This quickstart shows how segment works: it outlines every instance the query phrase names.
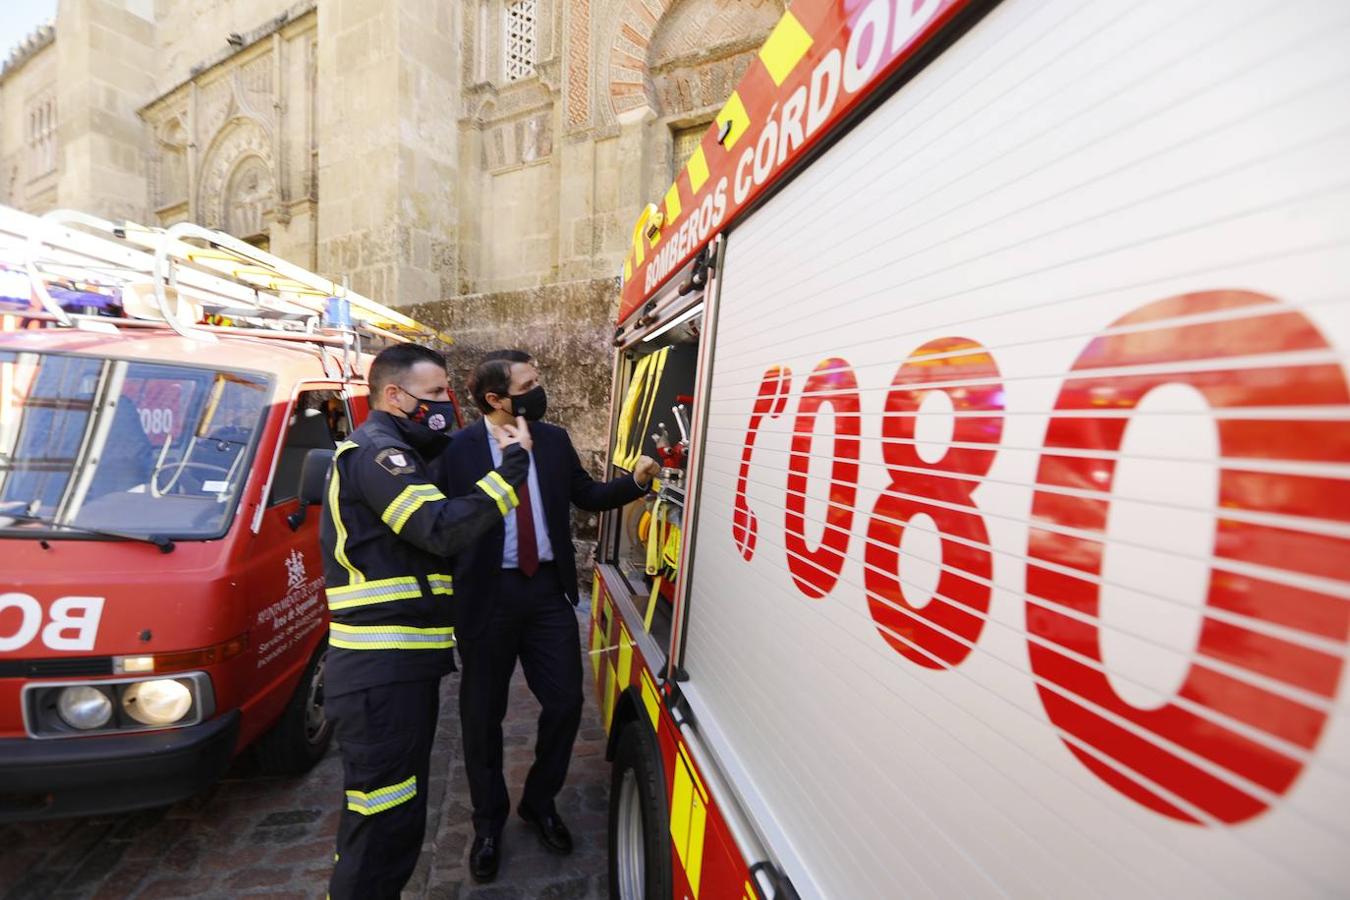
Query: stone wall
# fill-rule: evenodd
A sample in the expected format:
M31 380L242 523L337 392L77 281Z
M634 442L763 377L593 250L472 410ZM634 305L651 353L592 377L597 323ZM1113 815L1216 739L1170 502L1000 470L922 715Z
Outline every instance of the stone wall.
M56 48L59 68L57 94L61 167L58 190L58 204L110 219L145 220L148 191L147 138L136 110L153 94L155 28L152 7L147 0L73 0L59 4Z
M59 171L59 144L56 133L58 109L56 103L58 62L53 29L44 27L28 37L6 60L0 85L0 202L41 214L56 206Z
M320 6L318 42L319 100L319 189L318 266L322 272L350 276L352 288L383 303L407 307L453 295L459 286L457 270L459 218L456 190L460 144L454 111L459 97L462 30L460 3L426 3L421 0L335 0Z
M452 385L465 407L466 419L475 420L479 417L466 388L467 376L484 353L495 349L518 348L536 355L549 400L547 420L568 429L583 466L595 477L602 477L608 448L610 390L615 353L611 342L618 297L614 279L597 279L556 284L525 290L464 296L454 300L415 307L409 314L450 334L456 342L446 350L450 365ZM588 561L595 540L596 516L578 511L574 514L579 562Z

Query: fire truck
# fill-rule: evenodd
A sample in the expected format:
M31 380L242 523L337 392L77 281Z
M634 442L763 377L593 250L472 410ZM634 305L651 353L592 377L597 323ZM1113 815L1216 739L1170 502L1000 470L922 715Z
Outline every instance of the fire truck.
M262 772L297 775L323 756L333 731L323 715L323 677L328 625L318 541L318 506L334 449L368 414L367 351L392 341L448 339L406 316L227 235L185 222L160 230L58 210L39 218L0 206L0 503L0 822L165 805L206 788L250 747Z
M1350 704L1342 683L1350 625L1350 52L1350 6L1325 1L799 0L791 4L665 194L641 213L622 270L609 466L619 472L647 452L665 463L659 492L601 520L588 647L612 760L610 893L616 897L1341 896L1350 880Z

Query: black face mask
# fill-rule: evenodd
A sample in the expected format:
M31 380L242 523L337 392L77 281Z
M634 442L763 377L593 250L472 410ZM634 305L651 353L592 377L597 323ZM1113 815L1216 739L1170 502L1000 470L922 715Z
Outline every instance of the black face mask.
M528 421L537 421L543 418L547 408L547 398L543 385L537 385L532 389L520 395L508 395L513 405L514 415L522 416Z
M391 416L394 426L405 441L426 461L435 460L450 444L448 431L433 431L424 424L403 417Z
M399 388L416 402L412 411L402 410L409 420L423 426L432 432L447 433L452 429L455 423L455 405L449 400L442 401L419 398L404 389Z

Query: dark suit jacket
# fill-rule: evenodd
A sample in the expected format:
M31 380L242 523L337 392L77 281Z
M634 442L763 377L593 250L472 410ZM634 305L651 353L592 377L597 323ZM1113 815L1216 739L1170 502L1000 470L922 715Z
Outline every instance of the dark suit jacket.
M573 604L577 603L577 574L569 508L574 504L587 511L599 511L621 507L646 493L628 474L607 482L595 482L582 466L565 429L543 422L530 423L539 486L547 530L564 593ZM457 557L453 565L457 636L471 639L485 628L500 576L505 532L504 523L497 523L480 541ZM436 459L433 477L448 497L462 496L476 489L474 484L493 468L488 431L481 420L453 434L450 448Z

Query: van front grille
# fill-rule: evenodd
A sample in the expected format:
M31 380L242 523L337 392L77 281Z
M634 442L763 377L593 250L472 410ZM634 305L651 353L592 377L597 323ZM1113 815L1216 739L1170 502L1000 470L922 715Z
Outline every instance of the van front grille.
M55 678L109 675L113 674L112 657L85 657L18 660L0 660L0 678Z

